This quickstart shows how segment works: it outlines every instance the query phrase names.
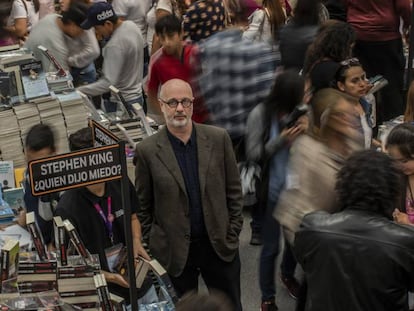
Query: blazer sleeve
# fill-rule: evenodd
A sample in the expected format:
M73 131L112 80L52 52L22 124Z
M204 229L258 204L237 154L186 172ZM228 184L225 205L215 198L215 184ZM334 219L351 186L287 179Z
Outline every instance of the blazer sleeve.
M148 241L150 229L153 221L153 201L154 203L153 194L153 184L152 179L145 156L141 149L139 144L136 149L136 153L135 184L135 188L138 196L139 204L137 210L137 215L142 227L142 235L144 240Z
M230 240L234 239L238 239L239 234L242 228L243 221L242 212L242 193L241 188L240 177L235 156L230 138L226 131L224 134L224 151L226 174L226 192L227 206L229 218L229 226L228 237Z

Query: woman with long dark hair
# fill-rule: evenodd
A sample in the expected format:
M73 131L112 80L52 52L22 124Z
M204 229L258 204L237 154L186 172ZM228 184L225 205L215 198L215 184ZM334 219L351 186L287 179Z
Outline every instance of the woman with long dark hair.
M262 297L261 311L277 310L275 299L276 290L275 285L275 262L279 252L280 224L272 216L280 194L284 186L287 173L286 169L289 157L290 144L302 133L306 130L308 125L307 117L301 118L291 127L287 127L283 120L302 102L304 95L304 79L293 71L286 71L277 76L270 94L266 100L253 109L248 118L246 137L246 155L248 160L259 164L262 169L262 176L258 198L259 202L251 225L261 230L263 246L260 258L259 280ZM299 285L294 276L296 262L289 247L286 245L282 260L281 278L292 296L296 296Z
M286 18L283 8L279 0L263 0L262 7L263 8L255 10L249 18L250 22L248 27L244 33L242 37L254 41L261 41L266 42L273 45L278 39L278 33L281 26L285 24Z
M372 140L372 128L374 124L374 119L372 106L365 97L370 87L366 74L359 60L354 58L341 61L340 66L335 75L333 83L333 87L349 95L354 99L351 103L353 106L360 119L362 130L364 136L365 146L366 149L370 148L372 143L378 144L379 143Z

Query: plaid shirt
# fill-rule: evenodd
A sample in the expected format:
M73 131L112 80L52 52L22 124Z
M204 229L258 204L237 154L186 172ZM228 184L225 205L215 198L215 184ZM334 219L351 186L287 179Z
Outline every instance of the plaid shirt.
M257 43L242 39L242 32L238 29L231 29L216 34L207 39L200 47L201 63L201 72L199 79L200 90L205 100L205 104L210 113L211 122L215 125L225 128L233 140L244 136L247 118L248 114L256 105L264 100L270 91L275 75L276 69L280 62L280 54L265 43Z

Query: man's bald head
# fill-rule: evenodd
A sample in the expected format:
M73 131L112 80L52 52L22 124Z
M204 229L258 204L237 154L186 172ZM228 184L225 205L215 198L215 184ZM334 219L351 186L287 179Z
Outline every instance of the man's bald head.
M174 92L174 93L178 92L182 92L183 93L183 97L187 97L192 98L193 94L192 89L189 83L183 80L179 79L171 79L162 84L160 91L159 96L162 99L168 99L169 95L169 93Z

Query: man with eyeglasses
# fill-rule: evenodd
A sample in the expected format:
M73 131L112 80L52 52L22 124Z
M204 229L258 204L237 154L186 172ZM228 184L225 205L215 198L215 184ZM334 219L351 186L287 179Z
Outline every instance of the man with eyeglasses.
M230 138L224 129L195 123L191 121L193 110L193 93L189 84L183 80L173 79L164 83L160 90L158 101L167 125L156 134L146 139L136 147L136 177L135 184L140 203L138 214L142 225L144 238L149 239L149 246L152 254L166 269L178 294L180 295L197 288L200 273L208 287L223 291L232 301L236 310L242 310L240 299L240 281L239 236L242 226L242 198L239 174Z

